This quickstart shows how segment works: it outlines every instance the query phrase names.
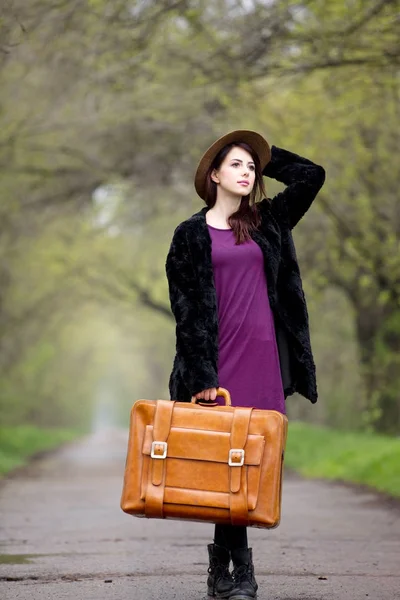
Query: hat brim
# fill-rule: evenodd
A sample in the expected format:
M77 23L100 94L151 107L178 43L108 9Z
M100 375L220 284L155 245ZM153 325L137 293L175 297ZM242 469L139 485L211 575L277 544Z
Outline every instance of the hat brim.
M242 142L247 144L255 151L260 161L262 171L271 159L271 151L268 143L263 136L254 131L248 130L235 130L223 136L215 141L205 152L199 162L194 179L194 183L197 194L205 201L206 183L206 175L215 157L222 148L229 144L237 142Z

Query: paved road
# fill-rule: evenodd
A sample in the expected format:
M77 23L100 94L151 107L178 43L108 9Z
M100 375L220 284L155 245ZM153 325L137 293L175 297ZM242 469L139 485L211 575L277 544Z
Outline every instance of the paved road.
M97 434L63 449L0 485L1 544L0 573L0 600L44 600L48 599L99 600L200 600L205 597L205 582L207 565L206 544L211 541L212 525L137 519L124 514L118 507L125 458L126 432L110 431ZM284 486L283 517L281 526L274 531L251 530L248 535L254 549L256 574L260 587L259 600L389 600L400 599L400 510L371 493L360 492L340 485L286 477Z

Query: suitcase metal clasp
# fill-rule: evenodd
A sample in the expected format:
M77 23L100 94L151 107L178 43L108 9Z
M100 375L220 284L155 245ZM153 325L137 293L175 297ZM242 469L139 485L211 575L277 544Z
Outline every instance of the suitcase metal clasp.
M244 457L245 453L243 449L230 449L229 452L228 466L243 466L244 462Z
M165 459L167 456L167 442L157 441L153 441L151 447L151 452L150 454L152 458L157 459Z

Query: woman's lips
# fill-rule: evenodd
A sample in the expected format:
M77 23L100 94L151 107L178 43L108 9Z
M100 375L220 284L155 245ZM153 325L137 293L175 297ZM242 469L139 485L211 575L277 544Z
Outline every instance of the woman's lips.
M240 185L247 186L249 185L249 182L247 181L240 181L238 182Z

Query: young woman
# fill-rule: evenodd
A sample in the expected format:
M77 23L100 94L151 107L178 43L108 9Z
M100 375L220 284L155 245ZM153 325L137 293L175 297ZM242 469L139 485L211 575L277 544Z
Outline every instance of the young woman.
M195 177L195 189L207 205L175 228L166 263L171 307L176 320L176 354L169 382L171 400L190 401L192 397L211 401L216 399L218 387L228 388L233 405L277 410L285 414L285 398L297 391L314 403L317 399L315 369L310 342L307 309L291 231L308 209L325 181L325 170L309 160L276 146L270 148L266 140L256 132L242 130L231 132L216 141L201 158ZM236 600L255 598L258 586L255 580L251 549L248 544L246 527L215 525L214 543L208 545L209 558L208 595ZM274 178L286 185L285 190L271 199L266 198L262 175ZM233 574L228 570L231 558L233 563Z

